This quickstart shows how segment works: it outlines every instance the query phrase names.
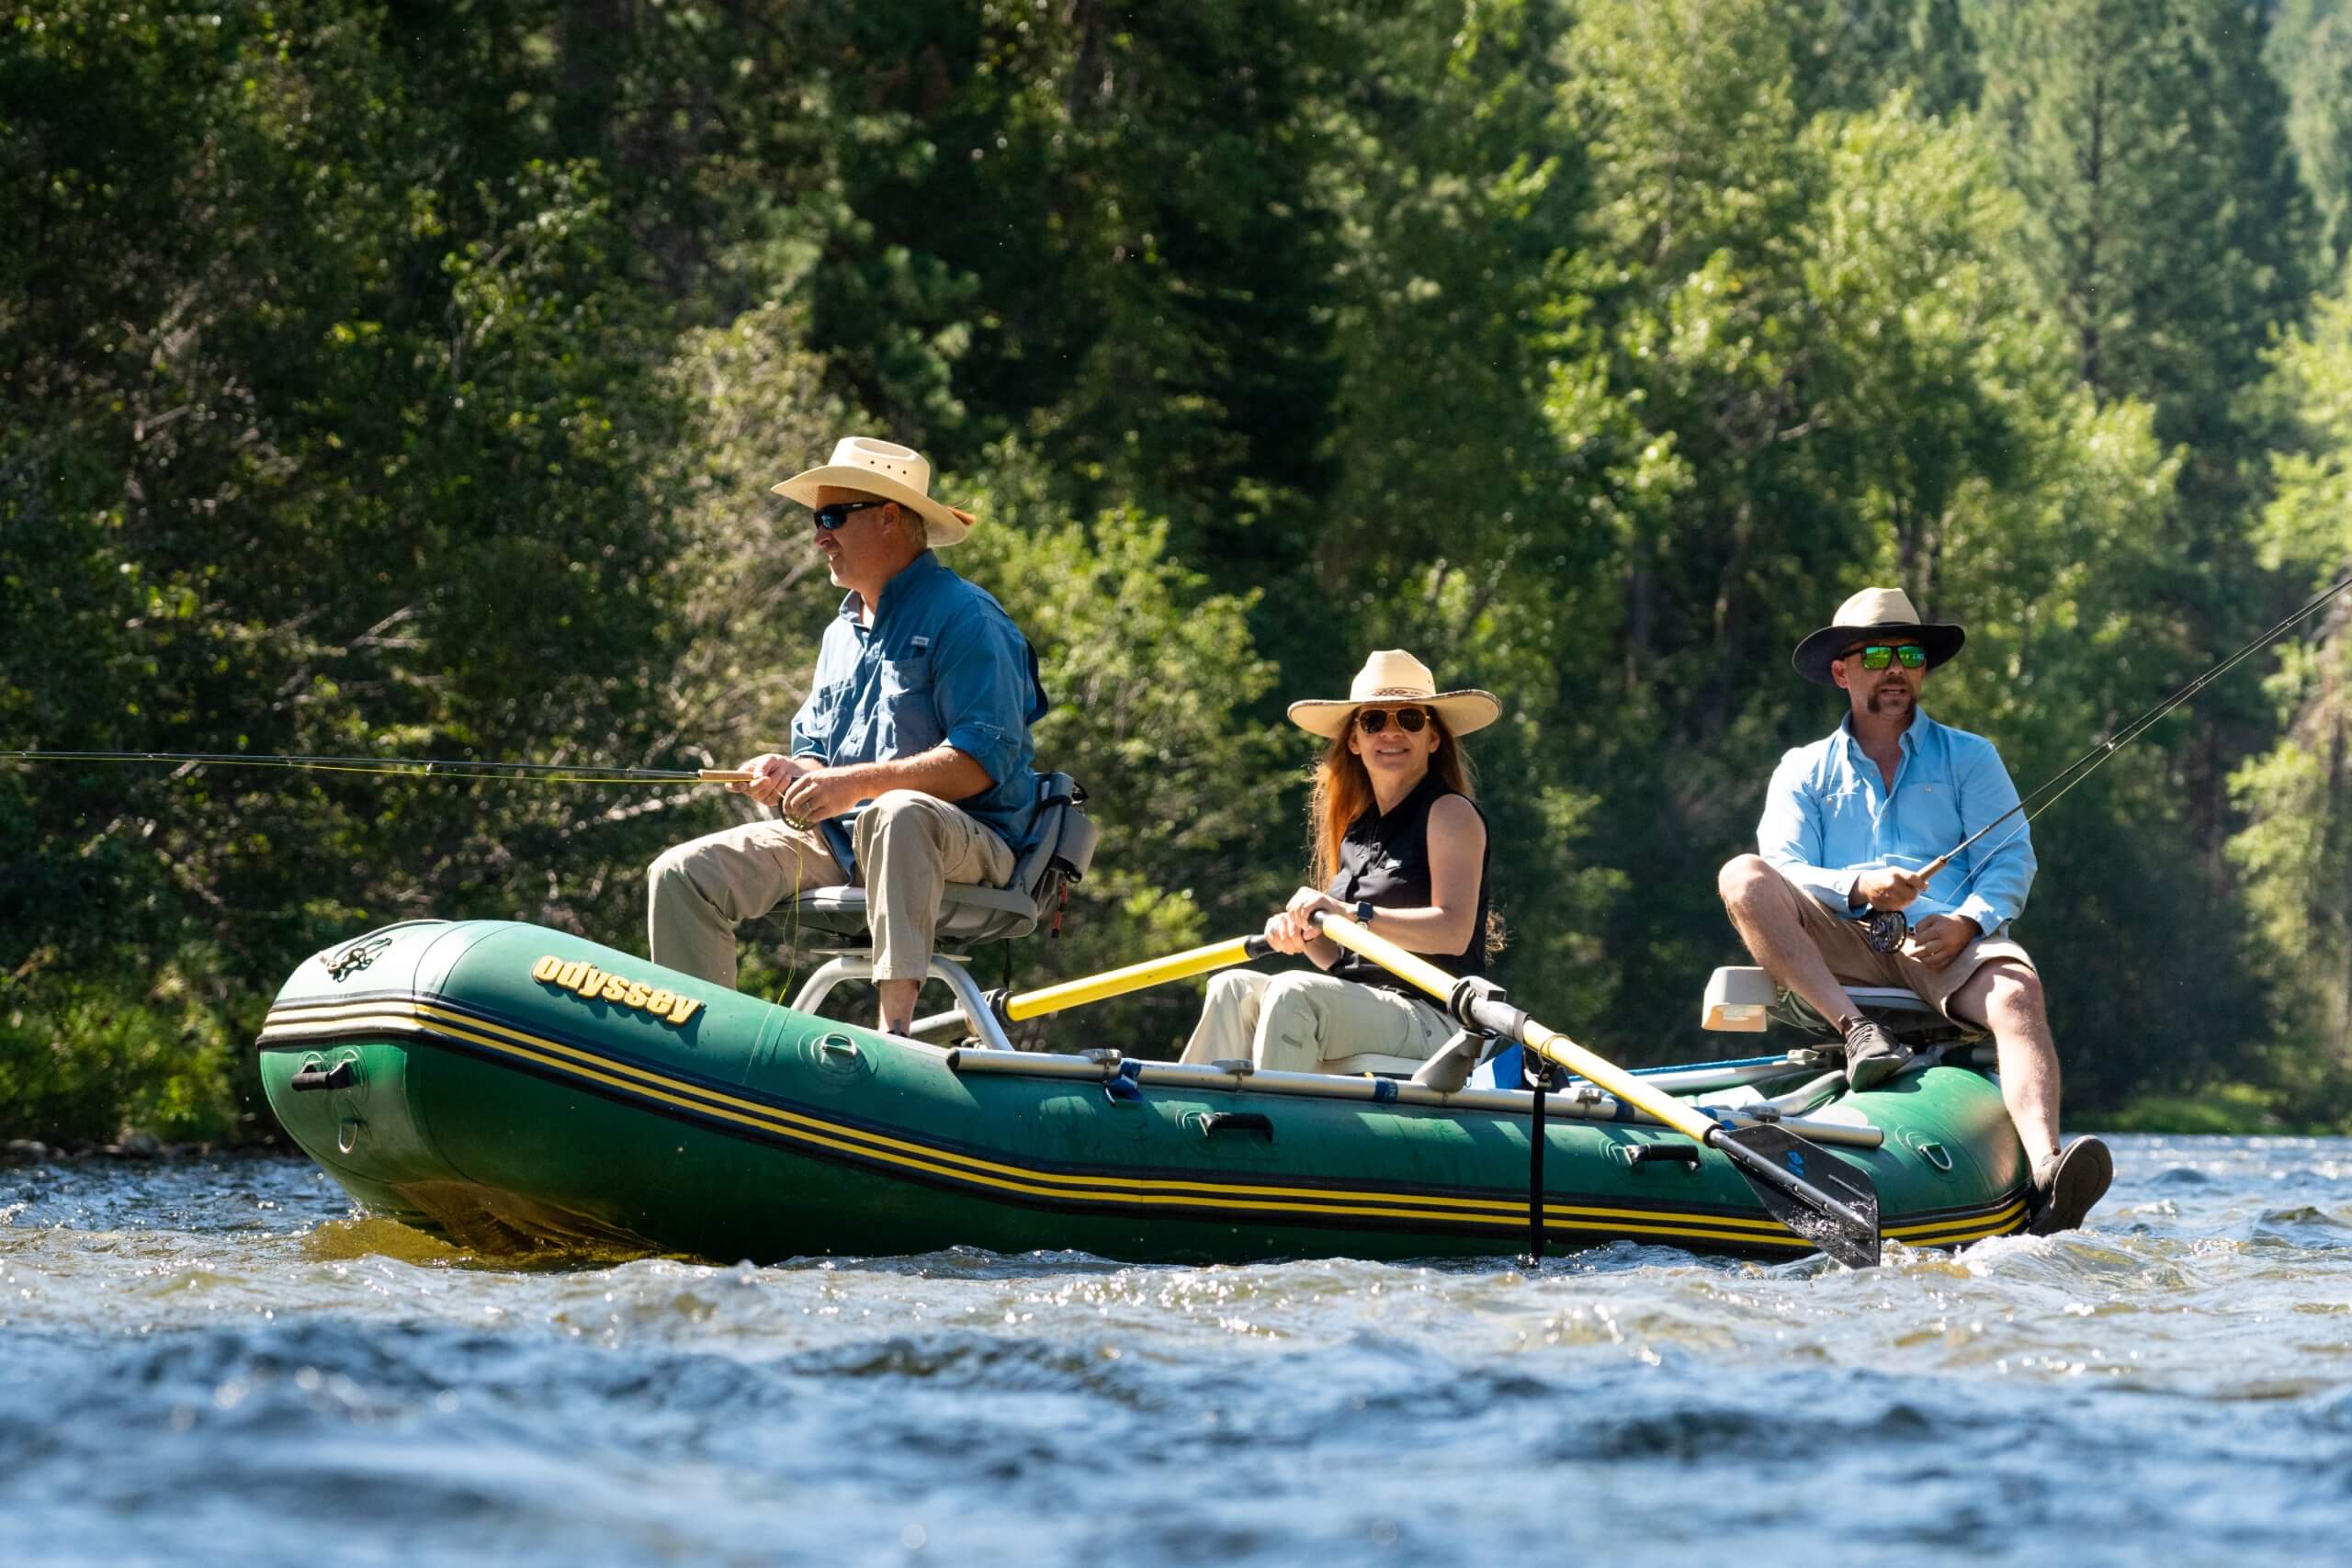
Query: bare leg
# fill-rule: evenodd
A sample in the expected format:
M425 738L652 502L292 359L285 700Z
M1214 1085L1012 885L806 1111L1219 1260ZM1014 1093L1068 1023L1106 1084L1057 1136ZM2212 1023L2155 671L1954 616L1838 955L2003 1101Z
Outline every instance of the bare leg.
M921 979L880 979L876 982L879 996L879 1026L882 1032L904 1035L910 1032L912 1023L915 999L922 983Z
M1860 1011L1804 929L1795 900L1805 897L1758 855L1740 855L1726 863L1719 874L1719 890L1731 919L1752 955L1775 982L1792 990L1826 1020L1835 1023Z
M1950 1010L1954 1016L1987 1026L1995 1036L2004 1100L2031 1164L2037 1166L2059 1148L2060 1072L2039 979L2030 968L2009 960L1995 960L1981 966L1951 998Z

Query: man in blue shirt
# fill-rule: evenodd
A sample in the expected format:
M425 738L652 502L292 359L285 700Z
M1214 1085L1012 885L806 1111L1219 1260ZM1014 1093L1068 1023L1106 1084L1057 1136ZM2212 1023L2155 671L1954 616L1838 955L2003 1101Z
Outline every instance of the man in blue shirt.
M1992 741L1935 722L1917 705L1928 672L1958 652L1965 638L1960 626L1924 624L1902 590L1870 588L1848 599L1831 624L1801 642L1792 661L1806 679L1847 692L1849 712L1828 738L1785 753L1771 780L1758 832L1759 854L1738 856L1723 867L1718 885L1732 919L1759 965L1837 1026L1846 1041L1849 1081L1866 1090L1898 1073L1911 1054L1857 1010L1843 983L1907 987L1951 1019L1991 1030L2006 1102L2031 1165L2034 1234L2077 1227L2111 1179L2111 1156L2096 1137L2059 1144L2059 1070L2038 973L2008 929L2024 907L2037 863L2024 820L2015 818L1928 879L1923 869L2017 805L2018 796ZM1871 950L1857 919L1874 909L1908 911L1913 930L1897 953Z
M867 890L882 1029L905 1033L931 957L943 889L948 883L1005 884L1032 827L1036 797L1030 726L1047 710L1035 653L994 597L949 570L932 551L961 541L975 519L929 496L930 465L916 451L887 442L854 436L838 442L831 459L773 488L813 510L813 542L846 596L822 640L808 695L793 720L786 750L762 753L741 765L754 778L733 788L781 811L784 818L729 829L669 850L650 869L649 932L653 961L731 987L736 974L735 927L809 888L861 880Z

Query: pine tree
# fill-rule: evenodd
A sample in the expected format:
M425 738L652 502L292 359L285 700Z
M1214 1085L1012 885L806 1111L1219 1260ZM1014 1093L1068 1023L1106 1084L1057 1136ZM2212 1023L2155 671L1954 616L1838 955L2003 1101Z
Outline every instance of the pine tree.
M2324 269L2332 274L2352 257L2352 18L2340 0L2285 0L2273 22L2266 54L2274 74L2289 95L2288 130L2302 178L2320 219Z

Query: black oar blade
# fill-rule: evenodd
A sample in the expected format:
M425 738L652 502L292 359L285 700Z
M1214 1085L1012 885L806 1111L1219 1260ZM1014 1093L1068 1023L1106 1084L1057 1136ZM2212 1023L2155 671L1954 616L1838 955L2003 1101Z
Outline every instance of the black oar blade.
M1880 1260L1879 1201L1869 1173L1773 1123L1721 1129L1712 1142L1733 1161L1773 1216L1839 1262L1857 1269L1875 1266Z

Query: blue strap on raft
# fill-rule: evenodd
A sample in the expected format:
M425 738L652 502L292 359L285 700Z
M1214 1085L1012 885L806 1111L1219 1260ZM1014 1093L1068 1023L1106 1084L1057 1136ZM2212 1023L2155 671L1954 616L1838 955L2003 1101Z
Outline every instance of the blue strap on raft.
M1113 1102L1140 1102L1142 1096L1140 1075L1144 1063L1140 1058L1129 1058L1120 1062L1113 1073L1103 1080L1103 1087L1107 1096Z

